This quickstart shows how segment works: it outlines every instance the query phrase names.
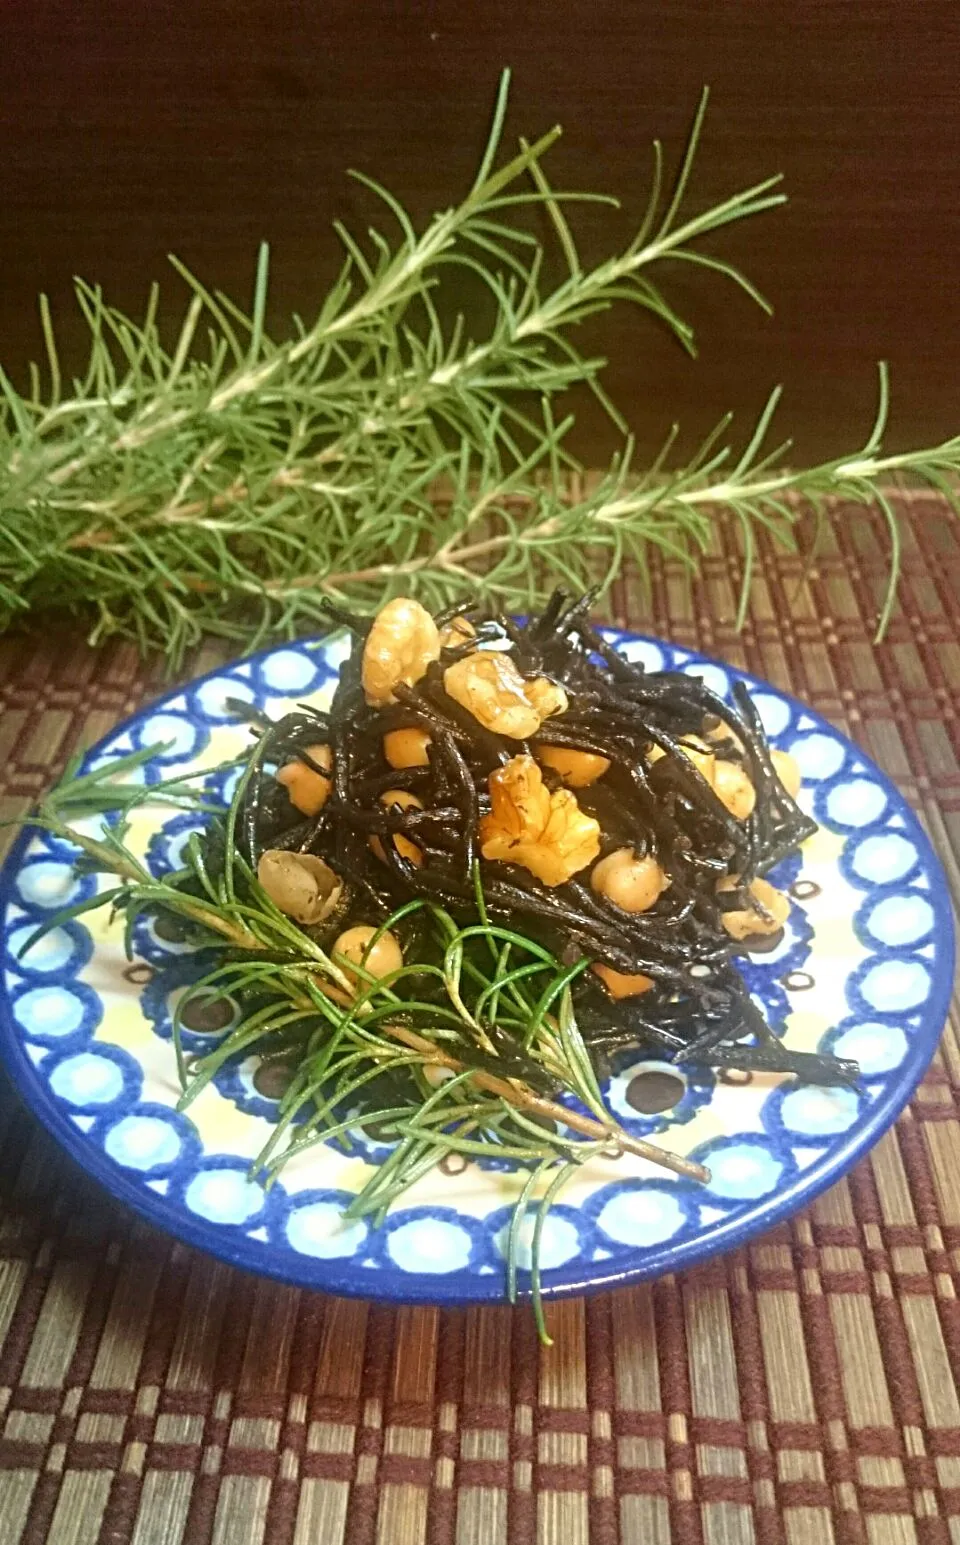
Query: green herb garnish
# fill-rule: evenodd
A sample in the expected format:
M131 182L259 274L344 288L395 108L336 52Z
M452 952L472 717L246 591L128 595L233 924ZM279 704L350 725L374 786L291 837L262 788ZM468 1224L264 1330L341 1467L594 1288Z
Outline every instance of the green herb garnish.
M349 1150L352 1133L375 1126L378 1138L396 1144L346 1210L346 1218L368 1217L375 1227L411 1185L446 1158L513 1160L530 1171L517 1203L505 1253L509 1296L515 1301L523 1215L535 1208L529 1285L541 1338L549 1342L542 1308L539 1257L544 1220L564 1185L590 1157L628 1151L691 1179L708 1180L705 1168L623 1131L606 1108L572 1008L571 982L590 962L566 967L538 942L487 919L477 870L478 920L462 926L440 905L418 898L397 908L375 935L416 922L419 942L400 969L383 978L328 952L272 903L234 840L245 792L243 776L221 821L232 859L211 873L211 844L187 843L185 869L176 876L156 880L125 842L123 823L139 806L160 799L204 810L203 792L191 793L188 776L150 787L119 782L159 747L106 763L92 772L68 777L42 800L31 822L78 847L86 868L115 876L121 883L51 917L29 941L70 919L107 904L131 922L144 912L179 919L201 946L219 947L216 963L178 1002L174 1025L175 1050L183 1088L179 1109L187 1109L230 1056L253 1047L272 1059L287 1057L293 1068L270 1139L252 1164L252 1174L268 1186L290 1159L321 1142L336 1141ZM182 1042L182 1020L189 1003L225 994L242 1003L242 1019L206 1055L187 1057ZM74 823L118 809L124 819L94 836ZM573 1096L576 1106L558 1103L557 1095ZM257 764L256 749L246 760L248 771ZM507 1036L516 1054L504 1053Z
M783 470L790 443L765 447L779 391L773 393L742 453L731 448L724 419L690 458L676 461L674 428L651 468L635 472L627 423L602 387L603 362L577 348L575 326L592 314L624 301L649 313L693 353L693 334L652 276L681 261L728 277L766 308L749 279L699 244L722 226L777 207L784 200L774 176L692 215L686 197L707 101L701 100L672 191L664 193L659 143L646 215L628 246L594 268L583 267L566 211L578 202L616 200L551 190L541 163L561 131L553 129L497 167L509 86L504 74L481 167L465 198L418 230L392 193L359 176L384 209L388 231L371 229L364 244L338 225L347 255L315 317L279 341L267 334L268 252L261 248L250 313L171 260L192 294L177 339L171 348L161 338L156 287L140 322L111 307L99 288L79 282L76 295L92 334L88 369L72 383L63 379L48 302L40 300L47 361L22 395L0 371L0 629L31 607L57 606L94 614L93 641L118 632L180 664L187 648L209 633L253 649L272 633L289 635L322 624L324 596L375 604L398 592L417 595L433 608L464 590L507 607L528 607L561 580L577 589L656 549L690 564L707 548L718 511L731 511L741 527L745 552L740 617L744 616L758 528L788 543L805 503L824 521L834 498L879 508L891 532L890 584L880 615L881 630L891 613L899 564L898 521L883 486L903 474L952 496L951 479L960 469L960 436L927 450L883 454L888 382L882 367L877 421L862 450L805 470ZM601 400L623 442L606 476L583 498L570 498L567 392L584 384ZM444 292L468 275L492 302L492 319L477 333L462 316L449 323ZM530 205L549 214L557 251L548 256L523 223ZM556 285L545 277L552 256L566 268Z

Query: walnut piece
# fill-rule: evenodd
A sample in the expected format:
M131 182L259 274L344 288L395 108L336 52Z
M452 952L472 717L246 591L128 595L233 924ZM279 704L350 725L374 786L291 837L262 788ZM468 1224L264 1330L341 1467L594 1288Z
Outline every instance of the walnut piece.
M541 716L526 696L524 680L510 656L494 651L477 651L455 662L444 670L444 687L449 696L470 712L484 728L509 738L520 740L533 736L540 727Z
M399 597L388 602L376 616L366 639L362 659L362 683L367 702L373 707L383 707L395 702L394 689L400 683L412 686L423 676L431 662L440 658L440 635L432 616L414 599Z
M523 691L528 701L538 714L541 720L566 712L568 705L567 695L562 686L546 677L539 677L525 682Z
M545 885L553 887L564 883L594 861L600 850L600 828L597 821L580 810L575 795L566 789L551 793L544 784L540 768L530 755L519 755L490 775L488 782L493 809L480 822L481 851L484 859L516 863L526 868Z
M461 615L453 618L440 629L440 638L441 646L448 649L460 646L476 636L476 630L472 623L465 617Z

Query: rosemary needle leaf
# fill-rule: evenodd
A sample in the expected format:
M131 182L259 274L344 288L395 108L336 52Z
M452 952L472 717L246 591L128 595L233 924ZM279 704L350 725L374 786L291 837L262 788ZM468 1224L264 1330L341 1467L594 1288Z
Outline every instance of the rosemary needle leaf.
M279 342L266 335L270 254L258 252L250 313L171 259L189 297L172 350L161 339L156 286L140 322L111 307L97 287L78 281L75 297L90 333L87 370L69 388L63 379L49 302L39 302L48 386L25 395L0 371L0 630L26 609L58 607L87 617L93 642L116 633L165 654L173 670L207 634L242 648L325 626L324 596L366 603L411 591L436 607L465 590L507 606L536 603L560 576L578 585L593 568L608 583L626 552L643 564L654 549L696 565L717 511L731 510L744 530L746 598L755 528L788 529L805 502L824 514L831 494L878 508L892 535L891 588L878 619L886 625L896 577L896 518L880 485L899 475L943 489L960 469L960 436L928 450L882 455L889 392L884 369L876 424L860 455L784 472L757 458L775 399L738 459L719 425L715 443L670 471L673 437L648 473L628 474L629 437L600 485L574 500L566 473L578 470L565 442L573 415L557 411L572 389L586 386L607 409L615 435L626 436L626 421L601 384L603 362L578 347L577 323L614 305L644 311L692 351L694 334L660 287L659 274L680 260L734 283L765 308L750 280L701 244L725 225L772 209L784 200L773 177L686 218L687 198L708 97L701 99L672 191L664 196L658 145L649 205L632 242L593 268L583 266L572 223L577 204L604 196L553 189L541 165L560 130L527 142L498 165L510 79L505 72L478 175L463 198L418 229L398 198L365 175L358 180L385 207L390 225L361 239L338 225L345 261L314 317ZM485 288L492 313L474 335L461 315L447 323L444 294L465 281ZM544 209L555 252L544 250L522 223L531 205ZM564 277L552 284L550 257L558 257Z
M97 858L98 868L114 874L119 882L57 915L54 924L106 905L125 916L128 933L137 915L160 910L202 925L202 940L215 948L209 969L180 998L173 1013L172 1043L182 1089L179 1108L186 1111L231 1059L244 1055L288 1056L297 1064L272 1133L252 1165L252 1174L270 1186L290 1159L327 1140L350 1146L351 1134L375 1129L392 1147L351 1203L347 1215L377 1218L444 1157L513 1159L528 1168L507 1250L511 1294L515 1294L518 1228L540 1178L556 1168L538 1211L534 1231L531 1288L538 1323L544 1333L538 1258L545 1213L566 1177L604 1145L594 1136L583 1139L569 1124L575 1113L543 1099L538 1087L562 1088L585 1103L615 1140L617 1126L606 1110L573 1018L569 984L581 968L563 967L544 945L489 920L477 869L474 874L479 922L460 925L444 908L418 898L397 907L376 932L413 927L422 933L418 957L382 979L350 961L356 991L331 957L269 902L239 848L241 791L271 744L269 727L251 749L234 798L186 847L187 866L177 875L153 879L125 844L122 826L105 826L99 838L70 824L117 809L124 818L156 797L153 786L123 781L140 767L142 755L116 759L110 774L74 772L42 801L33 820ZM195 1054L186 1039L188 1006L227 994L241 1007L240 1021ZM501 1062L484 1025L497 1034L513 1033L534 1086L518 1081L518 1061ZM489 1012L502 992L510 994L516 1016ZM203 805L203 788L174 780L199 810ZM535 976L539 991L528 1001L519 984ZM559 1022L547 1012L560 999ZM506 972L507 951L519 962Z

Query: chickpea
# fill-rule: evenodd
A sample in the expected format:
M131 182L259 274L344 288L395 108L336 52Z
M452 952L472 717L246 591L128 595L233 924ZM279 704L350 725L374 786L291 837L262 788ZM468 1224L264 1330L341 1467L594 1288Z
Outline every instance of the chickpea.
M564 713L568 707L568 697L562 686L545 677L539 677L525 682L523 690L527 700L539 715L542 721L550 717Z
M639 995L648 991L654 986L653 979L641 973L623 973L601 963L595 963L591 969L603 982L610 996L616 999Z
M737 819L743 821L748 819L756 806L756 793L750 778L742 765L727 760L717 759L714 766L713 787L717 796L729 812Z
M453 618L441 628L439 633L441 648L453 648L465 643L476 636L476 630L471 622L465 616L458 616Z
M538 753L541 763L557 772L567 786L573 788L587 787L603 776L610 767L609 759L593 753L557 746L542 746Z
M712 752L701 750L699 746L685 746L683 748L683 754L701 773L712 786L714 781L716 764L716 757Z
M421 727L414 726L391 731L384 735L383 744L385 758L391 767L397 770L429 766L428 749L432 742L429 733Z
M364 956L378 930L371 925L357 925L342 932L335 941L332 953L344 957L353 964L361 966L369 975L378 979L391 975L403 966L403 958L401 948L394 934L389 931L382 934L372 949ZM357 980L356 973L342 967L353 982Z
M792 799L796 799L800 791L802 781L800 767L794 756L787 752L775 749L771 751L771 762L778 778L783 787Z
M761 878L756 878L750 883L748 895L758 902L763 911L754 906L733 909L722 913L722 921L726 930L734 939L741 941L757 935L769 936L779 931L789 918L790 904L788 897ZM718 882L717 891L720 895L737 890L740 884L739 876L726 876Z
M718 743L732 742L735 748L742 751L743 747L740 738L724 720L717 718L714 723L711 715L711 722L704 727L703 734L706 741Z
M341 880L323 860L314 855L271 849L264 852L258 861L257 878L264 890L278 908L296 921L308 926L322 922L337 906L343 891Z
M375 618L364 645L361 676L366 700L371 706L382 707L395 702L394 688L401 683L412 685L423 676L431 662L439 658L440 648L439 632L431 615L415 600L399 597L388 602Z
M598 862L591 873L591 888L599 895L604 897L626 913L641 913L652 907L670 882L653 856L638 858L632 847L623 847L614 851Z
M678 744L683 756L693 764L712 787L714 782L716 759L714 754L707 743L697 737L687 737ZM668 754L660 746L653 746L648 753L648 761L652 764L660 760Z
M380 794L380 802L388 808L398 806L402 809L424 809L423 802L409 790L393 789ZM397 852L419 868L423 861L422 849L401 833L395 833L392 840ZM383 863L387 861L382 841L379 836L374 835L370 837L370 848Z
M299 760L293 760L280 768L276 776L278 783L285 787L292 804L303 813L312 817L316 816L324 806L332 789L332 777L325 777ZM322 768L330 772L333 764L332 748L327 744L312 744L305 748L306 754Z
M679 744L683 754L698 770L710 785L725 808L738 819L746 820L755 808L756 794L749 776L741 765L717 757L706 742L697 737L688 737ZM655 745L647 755L651 763L659 762L666 753Z

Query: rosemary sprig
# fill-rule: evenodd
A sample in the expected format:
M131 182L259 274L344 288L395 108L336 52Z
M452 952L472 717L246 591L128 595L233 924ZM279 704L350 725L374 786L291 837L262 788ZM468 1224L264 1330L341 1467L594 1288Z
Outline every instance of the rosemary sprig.
M783 545L795 550L794 528L806 509L812 509L817 521L817 541L835 503L879 508L890 537L889 573L877 624L877 637L884 635L895 604L901 557L898 519L885 486L896 479L919 481L941 492L955 510L960 511L955 481L960 472L960 435L924 450L883 455L882 442L890 408L887 365L880 362L878 408L871 433L861 450L803 470L782 466L790 441L765 450L765 443L782 389L773 390L744 449L738 454L726 437L730 415L716 425L687 465L662 478L677 431L673 427L652 469L638 478L632 474L629 449L587 497L573 504L557 484L530 494L521 520L504 517L497 531L476 537L473 517L467 511L438 550L410 560L401 570L408 589L418 579L469 585L512 605L521 593L531 602L540 591L529 589L533 572L558 572L575 588L584 589L596 573L599 558L608 583L628 555L643 568L655 548L695 569L697 554L707 552L717 510L726 510L736 518L742 535L744 561L736 626L744 624L753 574L758 529L766 529ZM396 567L383 563L376 572L343 576L352 585L389 582L396 574Z
M635 477L626 422L602 388L603 361L577 348L575 326L597 311L625 302L647 312L693 352L693 334L652 275L678 261L726 276L765 306L749 279L699 244L724 225L774 208L784 200L774 177L696 213L687 211L687 193L706 105L704 93L672 191L665 194L659 144L646 213L628 246L592 269L582 264L566 210L597 195L554 192L541 163L560 131L551 130L497 167L509 86L504 74L481 167L465 197L418 230L392 193L361 176L386 211L392 235L373 228L363 243L339 225L345 262L314 318L280 341L267 333L268 252L260 249L250 313L172 261L191 294L177 339L168 347L159 325L156 287L140 322L111 307L99 289L79 281L76 296L91 333L89 365L73 383L64 381L48 302L40 299L47 382L35 366L24 394L0 371L0 629L29 608L56 606L92 614L94 641L116 632L166 652L173 666L206 633L248 646L322 624L325 595L380 602L386 594L414 590L435 607L467 585L508 605L532 603L556 581L612 576L625 555L644 563L653 548L693 563L708 541L716 509L732 510L744 533L743 617L758 529L789 538L799 504L809 500L823 519L833 496L878 506L892 533L891 587L880 620L888 618L898 563L895 514L882 485L901 473L946 491L960 466L960 437L925 451L884 456L879 442L886 415L886 375L877 425L864 451L805 471L778 471L786 447L761 452L777 393L741 457L725 444L726 420L687 463L674 468L675 430L652 467ZM584 384L603 402L624 442L607 478L582 502L569 499L566 393ZM444 288L466 276L492 299L492 322L475 336L463 316L445 323ZM550 260L523 222L530 205L549 214L564 277L549 281Z
M516 1299L520 1223L540 1189L531 1248L530 1287L540 1334L548 1341L542 1310L539 1258L544 1221L563 1186L591 1156L627 1151L691 1179L710 1179L703 1167L623 1131L605 1106L574 1016L570 984L579 967L564 967L543 945L487 919L477 871L478 921L461 926L444 908L420 898L403 904L378 930L395 929L420 913L428 937L400 969L381 979L325 950L278 909L262 889L233 837L244 792L243 776L221 821L232 858L216 883L207 872L199 842L185 846L186 867L179 875L156 880L124 841L125 821L138 806L171 797L202 809L202 795L183 777L157 787L122 782L159 748L153 747L81 774L78 767L40 802L32 823L77 846L86 866L111 875L120 883L50 917L27 944L70 918L106 905L132 919L144 913L173 914L196 931L198 944L220 947L216 963L180 998L174 1018L174 1046L183 1089L178 1108L186 1109L232 1056L255 1049L267 1055L285 1054L295 1066L272 1134L251 1169L268 1186L291 1158L326 1140L351 1145L351 1135L375 1123L380 1138L395 1145L348 1207L346 1216L382 1221L388 1210L417 1180L447 1156L513 1160L528 1168L506 1250L509 1294ZM183 1045L183 1013L191 1002L227 993L241 1003L241 1021L201 1057L188 1058ZM508 1027L529 1076L510 1063L500 1071L492 1037ZM119 809L122 821L93 836L75 823ZM571 1095L577 1104L559 1103L552 1093ZM388 1096L372 1092L389 1079Z

